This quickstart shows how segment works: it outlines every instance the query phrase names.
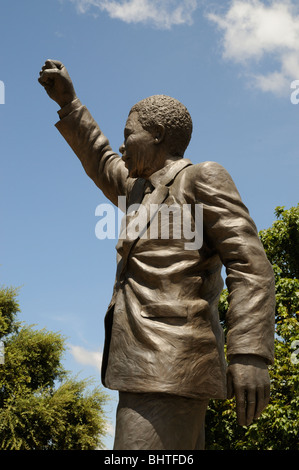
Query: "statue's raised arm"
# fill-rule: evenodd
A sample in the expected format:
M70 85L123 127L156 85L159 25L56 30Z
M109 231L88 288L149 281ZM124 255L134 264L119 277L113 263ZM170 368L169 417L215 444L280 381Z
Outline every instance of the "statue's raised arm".
M102 191L109 200L117 205L119 196L127 196L128 190L128 186L131 187L134 181L132 178L128 178L128 172L124 162L117 153L112 150L109 142L85 106L83 106L76 94L71 78L65 66L60 61L48 59L43 66L39 75L38 81L43 86L50 98L54 100L61 108L58 112L61 120L55 125L59 131L68 143L80 160L87 174Z

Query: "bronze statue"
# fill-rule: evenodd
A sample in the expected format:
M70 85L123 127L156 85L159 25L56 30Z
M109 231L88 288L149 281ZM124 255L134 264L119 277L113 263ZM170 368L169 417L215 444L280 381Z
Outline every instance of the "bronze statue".
M194 165L184 155L192 134L192 121L187 109L175 99L165 96L153 96L139 102L131 109L124 132L124 143L120 148L121 157L112 150L107 140L85 106L78 99L68 73L61 61L47 60L41 70L39 80L50 97L58 103L60 119L56 126L80 160L87 174L113 204L118 205L118 197L125 197L128 206L141 204L145 207L166 205L189 206L194 217L194 206L200 204L203 208L203 240L200 248L186 249L186 238L169 238L145 236L149 233L154 217L146 219L141 236L120 238L117 247L117 270L112 299L105 317L105 343L102 367L102 381L105 387L119 391L114 449L136 450L140 449L189 450L204 448L204 420L209 399L224 399L235 395L238 423L243 426L248 425L259 416L269 401L270 389L268 366L273 362L274 338L274 280L272 268L266 257L255 226L230 176L222 166L214 162L205 162ZM228 367L224 353L224 337L218 314L218 300L223 287L221 275L222 264L226 267L229 298L227 349Z

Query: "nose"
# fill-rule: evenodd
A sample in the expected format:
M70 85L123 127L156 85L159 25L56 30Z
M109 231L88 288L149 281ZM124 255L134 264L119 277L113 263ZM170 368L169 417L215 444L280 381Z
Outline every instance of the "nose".
M122 144L119 149L119 152L123 155L125 150L125 146L126 145Z

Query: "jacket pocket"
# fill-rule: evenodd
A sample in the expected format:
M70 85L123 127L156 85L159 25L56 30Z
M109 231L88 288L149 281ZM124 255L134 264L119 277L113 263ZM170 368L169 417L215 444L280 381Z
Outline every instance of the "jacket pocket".
M151 303L147 305L142 307L141 314L142 317L155 319L156 318L188 318L188 308L184 304L180 303L170 303L172 302L166 303L157 302L155 303Z

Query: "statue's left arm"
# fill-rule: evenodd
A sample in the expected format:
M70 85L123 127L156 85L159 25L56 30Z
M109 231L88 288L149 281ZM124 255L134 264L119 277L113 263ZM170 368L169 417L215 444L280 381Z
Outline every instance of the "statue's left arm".
M204 231L208 244L216 250L226 268L226 282L229 293L229 309L227 315L228 334L227 339L227 356L229 361L228 374L228 396L236 395L238 421L240 425L247 425L251 423L252 419L257 418L268 403L270 392L270 384L268 370L268 365L273 363L274 355L274 336L275 290L273 269L266 256L255 225L242 201L233 181L227 171L219 164L212 162L206 162L195 166L196 170L194 189L197 201L203 203L203 217Z

